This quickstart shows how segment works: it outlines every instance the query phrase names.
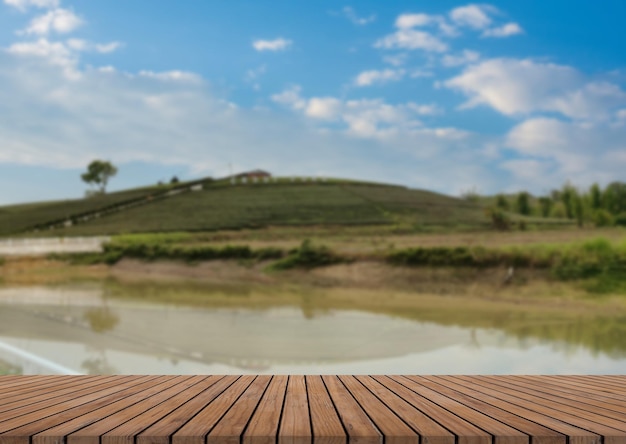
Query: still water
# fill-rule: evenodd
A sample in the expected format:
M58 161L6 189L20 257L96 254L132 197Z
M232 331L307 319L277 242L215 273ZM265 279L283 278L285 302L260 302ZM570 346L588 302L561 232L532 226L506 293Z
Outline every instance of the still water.
M116 286L116 296L112 298L104 285L72 287L0 288L0 373L47 374L268 374L595 374L626 373L626 337L621 336L624 325L620 320L613 326L605 322L584 325L572 320L556 326L533 328L533 320L519 324L513 332L506 324L496 328L485 322L435 322L431 313L425 318L369 311L355 307L314 309L288 305L258 308L246 305L232 307L182 306L150 299L120 297L120 285Z

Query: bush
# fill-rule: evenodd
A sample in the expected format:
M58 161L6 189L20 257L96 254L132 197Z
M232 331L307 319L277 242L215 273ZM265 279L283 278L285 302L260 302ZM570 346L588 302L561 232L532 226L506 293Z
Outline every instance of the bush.
M626 226L626 212L622 212L615 216L615 217L614 221L615 225L622 226Z
M601 227L610 226L614 224L614 219L610 212L604 209L599 209L594 212L592 218L594 223L596 227Z
M300 247L289 251L287 257L273 264L270 268L276 270L282 270L296 268L302 268L309 269L322 266L326 266L348 261L347 259L339 256L334 253L328 248L324 246L313 246L307 238L302 243Z

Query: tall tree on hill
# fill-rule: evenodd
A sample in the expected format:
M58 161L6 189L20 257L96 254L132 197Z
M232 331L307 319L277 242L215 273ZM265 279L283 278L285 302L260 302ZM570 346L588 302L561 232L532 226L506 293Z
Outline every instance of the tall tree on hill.
M117 174L117 169L110 161L94 160L87 166L87 172L81 175L81 179L88 184L97 186L99 188L99 192L103 194L106 192L106 187L110 178Z

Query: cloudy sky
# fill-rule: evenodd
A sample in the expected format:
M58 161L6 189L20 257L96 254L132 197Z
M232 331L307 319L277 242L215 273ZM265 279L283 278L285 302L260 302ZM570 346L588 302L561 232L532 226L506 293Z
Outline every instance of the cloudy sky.
M119 167L119 175L111 181L111 189L150 184L176 176L187 179L261 168L278 175L313 175L354 178L395 183L457 195L471 189L484 193L525 189L540 194L568 181L580 186L626 179L626 26L626 1L602 0L602 7L589 0L515 0L471 3L443 0L336 1L258 0L203 1L195 0L1 0L0 9L0 204L81 196L86 188L78 176L93 158L108 159Z

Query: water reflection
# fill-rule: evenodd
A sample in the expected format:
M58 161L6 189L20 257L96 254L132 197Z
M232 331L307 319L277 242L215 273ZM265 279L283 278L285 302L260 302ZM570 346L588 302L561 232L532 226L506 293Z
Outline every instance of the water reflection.
M577 317L549 318L520 308L517 312L484 310L479 317L480 307L473 311L462 307L435 307L427 299L398 304L390 300L374 309L365 296L357 311L355 303L308 293L301 295L257 295L249 289L242 291L217 289L208 293L206 288L169 288L126 286L111 282L84 287L13 289L0 289L0 364L29 373L149 374L258 373L388 373L434 374L475 373L626 373L626 344L623 319L610 321ZM188 305L174 305L168 299L171 292ZM193 297L199 302L190 307Z

